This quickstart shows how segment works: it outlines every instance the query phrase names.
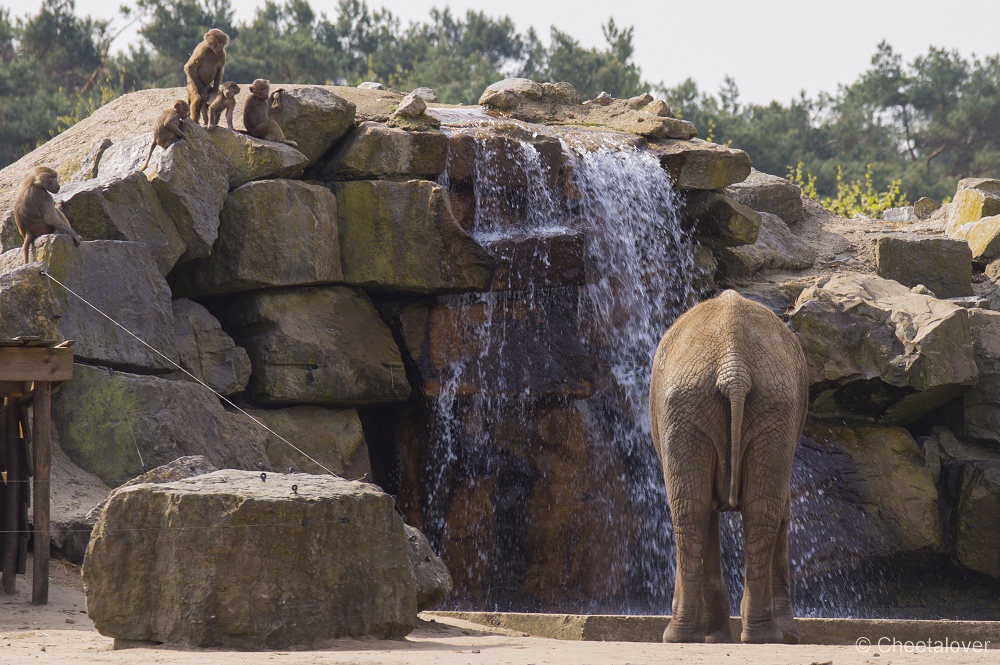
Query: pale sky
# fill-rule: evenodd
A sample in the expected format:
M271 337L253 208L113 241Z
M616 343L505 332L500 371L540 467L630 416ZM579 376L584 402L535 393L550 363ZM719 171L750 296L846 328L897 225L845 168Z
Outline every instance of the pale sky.
M957 49L966 57L1000 54L1000 0L973 0L953 3L936 0L839 0L820 2L805 0L685 0L633 0L629 2L595 2L591 0L507 0L503 3L473 0L367 0L370 7L386 6L405 22L427 19L431 7L450 6L455 15L463 15L467 9L482 10L493 16L510 15L520 32L532 25L546 41L552 24L589 46L604 46L601 27L612 15L619 26L635 26L636 59L646 80L674 85L691 76L703 90L716 92L727 74L736 80L744 102L766 103L775 98L785 104L802 90L811 95L851 82L866 69L878 43L885 38L907 60L926 52L929 46ZM77 13L113 19L122 0L77 0ZM239 20L249 20L264 0L231 0ZM42 0L20 0L16 4L3 0L15 16L37 12ZM319 13L335 14L336 0L311 0L311 6ZM136 37L134 32L122 36L115 46L120 48Z

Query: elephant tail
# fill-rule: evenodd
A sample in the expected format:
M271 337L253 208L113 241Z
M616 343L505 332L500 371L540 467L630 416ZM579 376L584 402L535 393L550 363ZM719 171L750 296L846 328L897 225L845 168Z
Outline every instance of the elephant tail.
M743 450L741 437L742 431L745 400L751 389L752 385L749 372L744 363L730 355L723 364L717 380L717 387L730 402L731 415L730 468L730 483L728 504L732 508L737 508L740 488L741 463Z

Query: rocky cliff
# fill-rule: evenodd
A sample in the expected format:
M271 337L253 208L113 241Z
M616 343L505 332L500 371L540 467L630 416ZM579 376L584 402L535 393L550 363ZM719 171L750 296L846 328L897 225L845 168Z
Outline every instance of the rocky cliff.
M696 139L696 129L649 96L581 101L571 86L514 79L490 86L476 108L419 103L388 89L288 85L282 125L301 150L188 123L188 137L136 171L149 145L152 120L182 89L141 91L116 100L0 173L0 327L3 335L77 339L77 374L53 400L56 440L81 476L113 486L183 455L202 455L220 468L321 471L319 464L350 479L368 476L396 497L398 510L426 533L455 578L455 607L664 612L669 606L672 559L662 478L649 443L644 404L649 359L659 335L685 307L727 285L776 310L799 336L810 364L811 418L795 464L792 554L804 609L813 613L864 612L855 605L829 605L840 573L903 560L916 571L944 560L1000 580L1000 550L991 525L997 518L1000 398L1000 297L994 282L995 181L964 182L955 202L913 222L834 218L783 179L754 171L746 152ZM35 242L31 263L23 266L10 206L24 170L39 163L54 167L68 186L56 197L86 242L76 249L67 238L49 236ZM43 269L163 354L153 353L43 273ZM273 430L264 429L215 395L224 395Z

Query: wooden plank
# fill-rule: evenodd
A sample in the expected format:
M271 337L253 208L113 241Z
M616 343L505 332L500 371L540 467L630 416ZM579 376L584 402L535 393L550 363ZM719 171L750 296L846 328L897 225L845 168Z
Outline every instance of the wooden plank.
M22 396L24 393L24 383L19 381L0 381L0 397Z
M54 348L0 347L0 381L65 381L72 379L74 354L72 348Z
M19 517L20 497L19 492L21 488L19 452L19 429L16 400L8 398L5 405L4 416L7 482L5 489L5 538L4 542L2 586L5 593L12 594L16 592L16 578L19 540Z
M35 383L34 420L32 429L34 468L33 488L34 532L33 586L32 591L32 603L36 605L48 604L50 541L50 480L51 458L50 446L51 430L51 386L46 382Z

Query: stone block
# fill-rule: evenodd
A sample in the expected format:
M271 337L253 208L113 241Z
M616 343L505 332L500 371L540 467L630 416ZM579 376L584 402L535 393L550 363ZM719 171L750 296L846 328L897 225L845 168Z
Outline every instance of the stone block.
M945 238L921 237L902 237L884 236L877 239L875 249L878 275L886 279L894 280L908 287L922 284L928 288L939 298L947 298L969 296L973 294L971 285L972 269L972 252L966 242Z
M756 240L753 244L718 249L719 271L724 277L745 277L762 271L775 270L801 270L812 266L816 258L816 253L806 242L791 232L783 220L777 215L764 212L759 214L761 222Z
M650 143L649 148L660 160L661 165L670 177L676 188L691 190L717 190L743 181L751 174L751 164L749 156L743 151L696 139L686 141L682 140L663 140Z
M724 195L713 192L698 192L688 194L680 211L683 225L692 229L702 244L715 249L745 245L751 245L756 242L762 222L760 214Z
M121 641L153 641L200 648L261 649L316 648L338 637L402 638L416 626L416 595L409 563L403 522L395 512L393 499L370 485L327 476L270 474L263 483L259 473L226 470L164 484L141 484L119 490L110 499L95 528L82 571L88 611L98 632Z
M408 131L388 127L380 123L364 122L352 131L317 168L317 175L322 179L352 180L407 176L433 179L445 170L448 137L438 131Z
M336 199L328 188L292 180L265 180L248 183L230 194L222 211L218 239L211 255L179 266L170 277L175 295L195 298L220 295L273 287L320 284L343 281L340 240L338 233L338 207Z
M751 169L750 175L743 181L726 187L725 192L732 199L760 213L768 213L776 215L789 224L803 220L803 212L800 188L786 179Z
M297 149L309 159L309 163L313 164L353 127L356 110L354 103L342 97L332 90L321 86L297 86L285 89L282 98L282 111L272 117L281 126L285 137L298 143Z
M959 562L970 569L989 576L1000 581L1000 531L997 527L997 517L1000 513L1000 461L973 461L962 465L955 500L956 511L955 538L955 555Z
M302 174L309 161L307 157L292 146L256 138L240 132L220 128L209 133L212 139L229 161L229 188L235 189L251 181L280 178L296 178Z
M214 390L224 395L231 396L242 392L248 383L251 370L250 360L245 350L235 345L231 337L223 331L220 323L202 305L184 298L174 300L172 304L180 365Z
M313 404L354 408L381 403L406 400L410 392L405 370L391 332L378 315L370 301L360 290L346 287L308 287L255 292L238 295L228 307L226 319L235 341L248 351L253 368L247 394L257 403L271 405Z

